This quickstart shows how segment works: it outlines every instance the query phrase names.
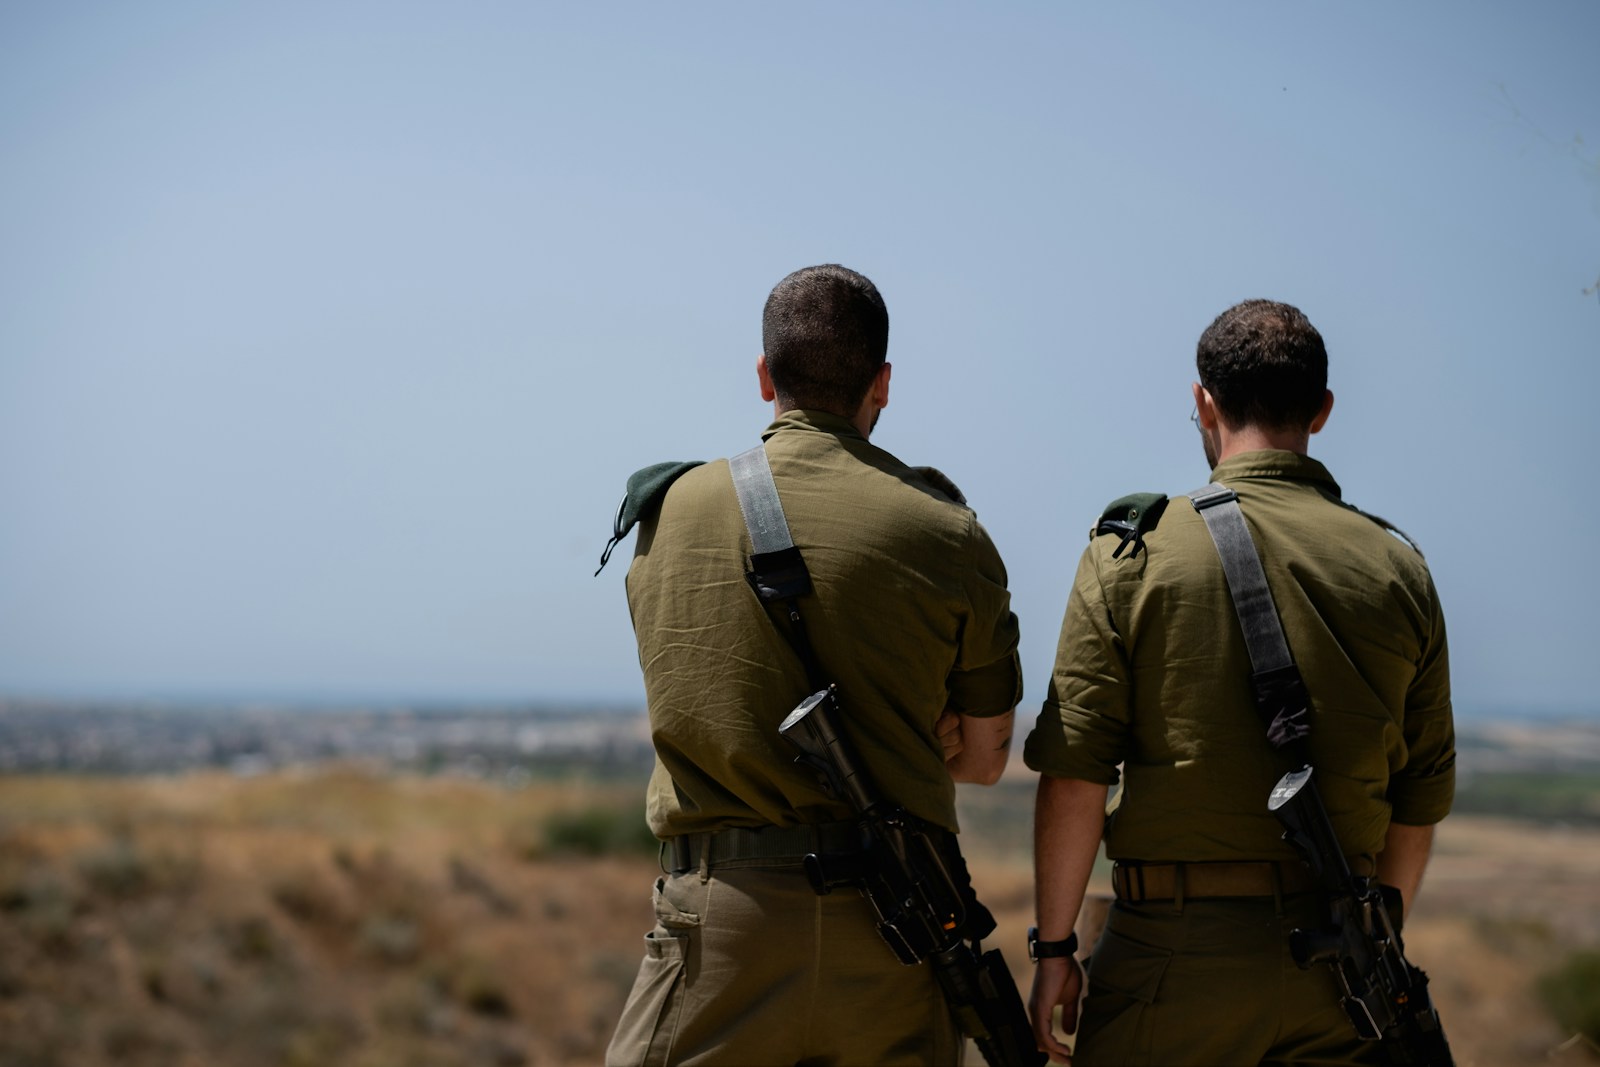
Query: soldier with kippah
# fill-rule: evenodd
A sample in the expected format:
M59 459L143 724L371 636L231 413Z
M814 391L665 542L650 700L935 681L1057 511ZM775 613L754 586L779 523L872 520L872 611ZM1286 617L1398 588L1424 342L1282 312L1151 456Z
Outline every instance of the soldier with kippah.
M1079 1034L1072 1064L1093 1065L1363 1064L1380 1062L1378 1042L1359 1039L1331 968L1297 966L1290 934L1324 922L1324 901L1310 871L1285 841L1266 800L1286 768L1263 728L1252 683L1253 639L1248 643L1198 493L1189 500L1146 495L1115 502L1097 522L1071 588L1049 693L1024 755L1041 774L1036 815L1037 967L1031 1006L1039 1047L1065 1063L1069 1052L1051 1022L1059 1004L1065 1031ZM1436 825L1452 805L1455 759L1444 617L1422 554L1376 519L1348 505L1332 475L1306 451L1333 408L1323 339L1295 307L1257 299L1223 312L1199 340L1194 414L1214 482L1241 510L1310 704L1301 726L1337 842L1353 872L1398 890L1394 919L1414 902ZM1066 946L1103 833L1117 898L1089 963L1087 997L1078 1011L1083 973ZM1121 782L1113 813L1106 815L1107 788Z

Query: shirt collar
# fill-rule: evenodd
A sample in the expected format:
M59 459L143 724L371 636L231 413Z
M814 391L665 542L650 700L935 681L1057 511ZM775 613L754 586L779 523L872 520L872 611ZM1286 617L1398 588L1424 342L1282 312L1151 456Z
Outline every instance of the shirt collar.
M1237 480L1266 479L1285 479L1315 483L1329 489L1335 497L1342 497L1342 490L1324 465L1309 456L1286 450L1260 450L1237 454L1221 462L1211 473L1211 481L1225 484Z
M866 440L851 420L844 417L820 410L791 409L779 415L762 434L763 442L781 430L799 430L828 433L838 437Z

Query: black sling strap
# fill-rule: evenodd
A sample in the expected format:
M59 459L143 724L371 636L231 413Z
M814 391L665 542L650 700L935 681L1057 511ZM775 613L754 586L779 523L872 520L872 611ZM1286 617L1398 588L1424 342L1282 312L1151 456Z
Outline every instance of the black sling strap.
M830 686L812 647L798 608L798 598L812 591L810 576L800 552L793 542L762 443L728 460L739 505L752 541L752 554L746 578L764 605L781 604L789 621L788 637L805 668L809 685L814 692Z
M1260 558L1233 490L1214 482L1188 494L1191 503L1203 519L1217 549L1252 664L1252 681L1257 708L1267 726L1267 736L1272 746L1307 763L1306 740L1310 731L1309 696L1290 652Z

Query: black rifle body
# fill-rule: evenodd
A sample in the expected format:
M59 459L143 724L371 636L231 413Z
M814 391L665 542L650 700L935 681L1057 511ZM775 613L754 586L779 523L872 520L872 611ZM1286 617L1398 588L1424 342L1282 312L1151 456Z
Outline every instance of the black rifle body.
M982 952L977 940L991 932L994 923L966 886L964 865L958 880L951 864L962 864L956 849L940 844L947 832L923 822L883 797L862 768L849 741L838 726L836 691L831 687L808 696L784 721L779 732L800 750L798 761L818 772L832 792L851 807L863 832L865 850L858 857L831 862L815 855L806 857L807 872L818 894L845 886L857 888L875 909L879 933L902 964L913 965L928 960L962 1032L973 1039L990 1067L1040 1067L1048 1058L1038 1051L1021 997L998 949ZM972 910L982 911L989 928L977 930Z
M1328 906L1324 926L1313 930L1297 929L1291 933L1291 951L1300 968L1326 963L1336 975L1344 1008L1361 1039L1381 1042L1382 1057L1396 1067L1453 1067L1454 1061L1428 990L1426 974L1405 959L1402 943L1376 879L1357 876L1351 871L1314 782L1312 767L1304 766L1278 780L1267 805L1285 828L1285 837L1312 870Z

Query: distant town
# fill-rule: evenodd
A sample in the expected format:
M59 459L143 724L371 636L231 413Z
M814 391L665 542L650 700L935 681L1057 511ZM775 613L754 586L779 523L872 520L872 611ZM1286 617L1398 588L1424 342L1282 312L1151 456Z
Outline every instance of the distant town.
M326 762L359 762L405 772L508 779L576 766L603 773L635 774L651 765L648 725L640 707L594 705L317 707L250 705L176 705L34 700L0 697L0 773L154 774L214 768L245 775ZM1459 766L1463 775L1600 769L1600 716L1543 719L1471 717L1458 722Z
M158 774L217 768L243 776L332 761L362 763L399 771L515 781L577 765L600 773L637 774L650 765L651 753L647 724L641 709L596 706L309 708L268 706L129 705L109 703L78 703L0 698L0 773Z

